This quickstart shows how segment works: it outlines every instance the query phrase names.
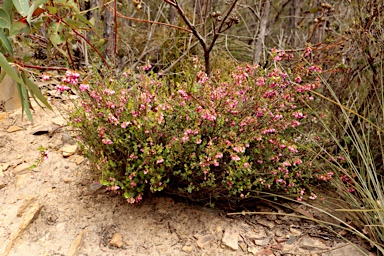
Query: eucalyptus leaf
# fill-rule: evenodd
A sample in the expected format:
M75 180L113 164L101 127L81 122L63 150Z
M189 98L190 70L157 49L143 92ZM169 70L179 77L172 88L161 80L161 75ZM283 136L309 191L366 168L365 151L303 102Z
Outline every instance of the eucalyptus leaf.
M22 74L24 82L26 86L30 92L32 94L41 102L47 107L51 110L53 110L52 108L45 97L44 96L38 86L30 79L29 79L27 74L24 70Z
M53 45L57 45L56 46L65 42L65 39L63 31L64 28L63 27L60 23L56 22L54 22L50 24L48 28L49 37Z
M7 11L1 8L0 11L0 28L7 28L9 29L11 25L11 20L9 15Z
M24 110L27 116L30 121L33 122L33 119L32 114L30 108L29 101L29 97L27 89L23 86L21 86L22 98L22 105Z
M13 51L12 46L8 38L8 36L7 38L2 30L0 30L0 40L2 45L7 51L9 53L13 55Z
M20 77L16 72L9 64L8 60L6 59L2 53L0 53L0 65L3 70L14 80L18 83L23 84L24 84L23 80Z
M47 0L34 0L30 8L29 9L27 19L27 21L30 25L32 17L34 12L38 7L47 2Z
M12 24L10 30L10 36L14 36L19 34L26 33L28 32L29 28L28 24L20 21L18 21L13 23Z
M12 0L4 0L2 8L3 9L8 13L10 13L12 10L13 5Z
M16 9L22 17L26 17L28 14L29 8L30 10L29 1L27 0L12 0L14 5Z

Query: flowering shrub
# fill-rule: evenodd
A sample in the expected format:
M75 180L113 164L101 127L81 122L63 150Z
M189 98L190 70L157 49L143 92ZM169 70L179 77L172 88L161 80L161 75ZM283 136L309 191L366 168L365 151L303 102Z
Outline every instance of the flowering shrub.
M256 66L244 66L238 68L229 74L218 71L208 78L204 72L198 71L194 83L185 82L174 84L166 79L148 75L124 73L120 77L102 78L97 71L87 83L79 84L76 73L68 73L63 85L76 89L81 97L81 101L71 113L72 125L78 129L84 151L100 174L101 183L108 186L109 190L115 190L131 203L140 201L147 191L155 192L164 190L168 193L197 200L223 199L228 197L245 198L253 191L265 190L295 194L300 202L306 192L311 199L317 198L311 191L309 184L327 181L331 178L329 174L318 171L314 168L315 161L308 150L300 146L298 129L312 121L305 110L304 101L313 100L308 91L317 88L320 83L304 83L302 77L310 78L311 72L318 72L319 68L301 69L300 74L289 74L278 68L263 70ZM279 53L279 60L284 59L284 54ZM310 148L309 141L306 148Z

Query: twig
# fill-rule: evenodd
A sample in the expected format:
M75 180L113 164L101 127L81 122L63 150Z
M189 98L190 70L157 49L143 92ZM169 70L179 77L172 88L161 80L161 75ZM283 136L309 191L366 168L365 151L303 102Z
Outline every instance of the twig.
M69 69L62 67L49 67L39 66L31 65L19 62L15 60L14 63L19 66L25 68L31 68L39 70L63 70L65 71Z

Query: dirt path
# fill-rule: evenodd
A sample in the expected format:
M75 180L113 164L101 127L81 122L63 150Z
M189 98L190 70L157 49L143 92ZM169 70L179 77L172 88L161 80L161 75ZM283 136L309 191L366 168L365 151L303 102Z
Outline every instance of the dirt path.
M22 121L20 110L10 113L0 113L0 255L34 256L69 255L248 255L341 255L364 255L352 246L341 242L312 223L272 216L244 216L229 218L224 212L175 202L171 199L154 197L138 205L130 205L118 197L111 196L93 180L85 159L77 152L70 152L76 143L71 136L69 128L65 126L51 134L56 127L53 123L60 125L65 123L58 113L47 113L36 107L34 126L25 117ZM30 167L40 158L39 146L49 149L48 158L31 171ZM266 212L274 209L263 206ZM39 135L33 135L37 130ZM63 153L63 147L68 151Z

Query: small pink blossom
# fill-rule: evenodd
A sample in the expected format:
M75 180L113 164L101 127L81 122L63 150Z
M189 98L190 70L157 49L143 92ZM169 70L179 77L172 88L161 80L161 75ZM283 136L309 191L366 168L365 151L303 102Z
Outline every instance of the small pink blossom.
M165 161L163 160L165 159L161 158L157 160L156 163L159 164L163 163Z
M240 159L240 157L234 154L234 155L231 156L231 159L234 161L239 161Z
M317 198L316 194L312 193L311 196L308 197L312 200L315 200Z
M50 76L48 75L42 75L42 80L46 81L50 80Z
M104 139L106 138L102 139L102 143L107 145L112 144L112 141L109 139Z
M89 84L80 84L79 88L81 92L82 91L83 92L89 89Z

